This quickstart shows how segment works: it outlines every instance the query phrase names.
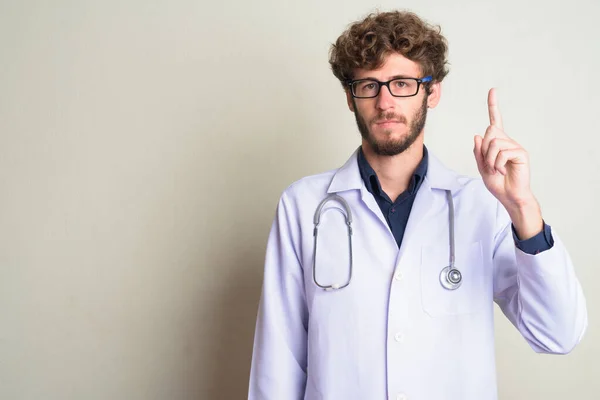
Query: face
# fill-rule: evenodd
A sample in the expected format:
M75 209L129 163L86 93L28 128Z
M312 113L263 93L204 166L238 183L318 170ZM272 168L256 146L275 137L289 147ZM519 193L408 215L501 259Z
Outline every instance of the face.
M435 107L439 101L440 89L439 83L433 83L431 87L431 94L427 95L422 84L416 96L400 98L392 96L387 87L382 87L379 94L376 98L364 99L355 99L347 90L348 106L354 112L357 124L363 140L363 146L369 147L376 154L386 156L392 156L402 153L416 143L422 146L422 133L426 122L427 109ZM416 78L422 78L420 66L416 63L399 54L390 54L385 60L384 64L377 70L369 70L359 69L355 71L354 79L374 78L380 81L386 81L397 76Z

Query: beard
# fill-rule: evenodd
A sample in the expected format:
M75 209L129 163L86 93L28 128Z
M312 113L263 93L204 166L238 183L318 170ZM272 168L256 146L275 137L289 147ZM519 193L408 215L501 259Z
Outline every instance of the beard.
M395 156L407 150L416 140L420 135L425 125L427 113L427 97L426 95L420 109L414 115L409 127L408 135L396 140L390 139L377 140L370 131L364 118L359 113L354 100L355 117L357 125L363 139L366 140L376 154L384 156ZM370 122L391 119L399 121L401 123L407 124L406 117L397 115L391 112L381 113ZM387 135L391 134L392 130L386 130L385 133Z

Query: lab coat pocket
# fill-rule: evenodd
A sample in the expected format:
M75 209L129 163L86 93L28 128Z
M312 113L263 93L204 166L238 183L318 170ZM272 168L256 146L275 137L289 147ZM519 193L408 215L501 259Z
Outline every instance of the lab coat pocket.
M432 246L423 246L422 251L421 274L421 285L422 305L425 312L432 317L439 317L474 313L482 310L485 303L485 277L486 273L484 269L481 242L473 243L457 243L455 253L455 267L462 273L462 281L460 286L453 290L446 289L441 283L440 276L441 270L449 265L450 257L450 251L449 246L436 245Z

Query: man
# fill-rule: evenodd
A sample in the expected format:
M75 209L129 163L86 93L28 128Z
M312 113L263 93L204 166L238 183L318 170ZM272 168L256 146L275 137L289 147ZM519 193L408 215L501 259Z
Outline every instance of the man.
M529 183L529 161L526 151L504 132L495 90L488 92L489 125L484 135L474 137L474 156L482 179L463 177L444 167L422 144L427 110L436 107L441 98L441 83L446 74L447 43L441 33L410 12L388 12L371 15L349 27L332 47L329 63L344 88L349 109L354 113L363 144L341 169L301 179L283 192L268 242L263 288L258 315L248 398L255 400L328 399L373 399L484 400L497 398L494 350L493 304L495 302L536 352L567 354L581 339L588 323L585 301L567 251L551 227L545 223Z

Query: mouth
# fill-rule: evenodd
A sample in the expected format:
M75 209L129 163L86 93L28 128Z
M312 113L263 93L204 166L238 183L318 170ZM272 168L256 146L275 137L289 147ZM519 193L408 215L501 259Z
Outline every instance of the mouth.
M400 123L400 121L394 120L385 120L381 121L375 122L375 125L379 127L388 127L393 126Z

